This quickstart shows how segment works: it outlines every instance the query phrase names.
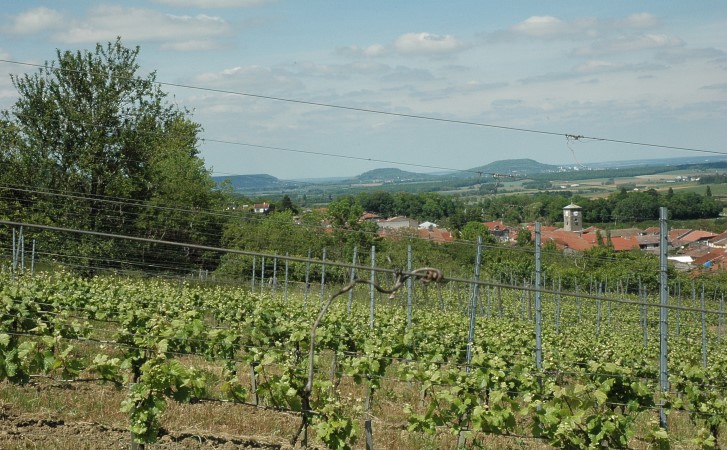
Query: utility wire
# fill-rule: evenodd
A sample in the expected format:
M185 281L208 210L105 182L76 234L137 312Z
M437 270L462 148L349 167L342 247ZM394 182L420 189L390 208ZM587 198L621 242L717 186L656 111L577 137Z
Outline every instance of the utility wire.
M197 244L169 241L94 231L66 228L48 225L0 220L0 224L12 226L23 226L37 229L71 233L142 242L152 243L203 250L250 256L260 256L279 259L284 261L305 262L349 269L353 268L359 271L366 271L373 270L380 273L396 275L400 274L418 277L419 273L411 273L403 272L399 269L373 268L368 266L332 261L315 260L308 258L285 255L260 253L260 252L224 248ZM537 292L554 295L564 295L559 290L537 287L514 285L489 281L476 281L464 278L442 277L442 282L455 282L476 284L487 286L533 292ZM689 311L695 309L678 305L669 305L663 306L642 301L612 298L606 296L579 294L578 298L632 305L641 305L645 307L650 307ZM698 310L709 314L726 315L727 311L707 310Z
M722 155L727 155L726 152L690 147L677 146L625 140L549 131L500 125L480 122L451 119L416 114L396 113L396 112L310 101L238 91L206 87L179 83L163 82L154 80L153 82L161 86L165 86L230 95L311 106L335 109L413 119L431 121L443 123L483 127L509 131L545 135L563 137L570 140L588 140L637 146ZM4 59L0 59L4 63L34 67L48 70L78 72L86 72L77 70L50 67L46 64L40 64Z

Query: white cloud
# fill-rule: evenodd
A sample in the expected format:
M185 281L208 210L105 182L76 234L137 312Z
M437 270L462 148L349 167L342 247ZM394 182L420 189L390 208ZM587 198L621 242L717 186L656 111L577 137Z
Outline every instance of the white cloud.
M725 53L723 50L712 48L693 48L679 47L677 48L673 48L665 49L657 54L657 58L672 63L682 63L689 60L712 59L716 60L725 57Z
M91 43L112 40L118 35L127 40L160 42L163 48L178 50L190 50L209 49L218 46L211 39L232 34L232 27L222 18L202 14L194 16L175 16L140 8L126 8L118 6L99 6L91 10L87 18L72 24L67 30L55 34L55 39L65 43Z
M408 33L401 36L395 41L394 46L399 53L404 53L439 54L455 52L459 50L464 46L461 42L451 35L440 35L423 32L421 33Z
M163 50L177 51L181 52L202 51L211 50L219 48L220 44L214 40L206 39L201 39L197 40L183 40L167 42L161 44L160 47Z
M727 83L717 83L719 84L714 84L701 87L700 89L709 90L714 90L723 92L727 93Z
M567 30L568 25L564 22L557 18L552 16L532 16L525 20L515 25L511 29L514 31L521 34L534 37L550 37L563 34L563 32Z
M597 19L587 17L581 18L571 21L565 21L553 16L532 16L524 21L512 26L505 35L526 37L540 39L550 39L579 38L583 37L592 38L597 36L600 32L600 25Z
M12 24L6 30L14 34L31 34L46 31L51 31L60 28L64 23L63 15L58 11L44 7L38 7L25 12L13 17Z
M506 31L494 32L492 37L501 39L511 37L524 37L540 39L591 39L610 35L623 29L643 29L656 27L659 23L658 19L651 13L643 12L616 19L598 19L591 17L584 17L566 21L554 16L532 16L523 21L512 26Z
M287 72L260 66L236 66L217 72L210 72L201 74L194 78L195 83L248 92L279 92L287 90L293 91L302 89L302 83L296 79L290 76Z
M322 64L306 61L289 64L285 66L289 73L300 76L323 78L332 78L347 79L357 75L379 75L390 71L390 67L386 64L378 63L368 60L362 60L353 62L349 64Z
M387 48L383 45L379 44L374 44L366 47L352 46L337 48L336 53L342 56L352 56L357 57L361 56L366 57L377 57L386 55L388 52Z
M616 64L612 62L599 60L592 60L580 65L575 68L575 71L579 73L588 74L613 71L618 69L622 66Z
M656 16L650 13L644 12L629 15L625 18L614 21L615 25L626 28L652 28L658 25L659 21Z
M167 5L181 7L213 8L227 8L252 7L266 4L274 2L276 0L153 0L154 2Z
M347 57L365 57L369 58L389 56L394 53L402 55L435 55L439 56L453 53L464 49L465 45L455 37L451 35L440 35L424 32L419 33L407 33L400 36L390 45L374 44L367 46L354 46L340 47L336 49L335 53L340 56Z
M574 54L579 56L630 52L637 51L655 49L673 48L683 46L684 42L681 39L663 34L641 34L637 35L620 36L614 39L597 41L588 47L584 47L574 50Z

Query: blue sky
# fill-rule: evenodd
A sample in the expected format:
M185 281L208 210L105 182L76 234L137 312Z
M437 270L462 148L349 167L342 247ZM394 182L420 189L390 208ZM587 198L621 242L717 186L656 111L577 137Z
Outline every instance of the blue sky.
M54 59L56 50L88 49L121 36L125 46L141 46L140 63L145 72L157 70L157 81L254 95L237 95L163 85L171 100L193 111L193 118L204 127L201 155L215 175L267 173L284 179L355 175L382 166L422 172L435 170L416 166L467 169L501 159L531 158L544 163L574 165L592 162L680 156L715 157L709 153L589 140L567 140L567 134L727 153L727 2L642 1L358 1L188 0L108 1L63 0L45 1L5 1L0 16L0 60L39 63ZM37 69L0 61L0 108L9 109L17 95L8 74ZM477 125L425 120L254 97L269 97L473 123ZM546 133L516 131L508 128L541 131Z

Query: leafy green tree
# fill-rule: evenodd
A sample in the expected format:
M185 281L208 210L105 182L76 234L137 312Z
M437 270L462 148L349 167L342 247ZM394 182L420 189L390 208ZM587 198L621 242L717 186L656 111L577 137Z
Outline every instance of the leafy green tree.
M468 241L477 241L477 237L482 237L482 242L492 244L496 243L496 238L490 233L488 229L484 224L480 222L476 222L472 221L467 223L461 230L461 238Z
M335 229L336 228L354 229L358 227L358 222L364 211L362 207L355 200L352 196L344 196L328 204L328 217Z
M533 241L532 234L528 229L524 227L520 227L517 232L516 241L518 246L522 247L531 245Z
M381 191L375 191L377 192L365 193L367 192L362 193L357 196L357 201L362 207L364 211L372 212L380 215L383 217L390 217L395 215L394 200L392 196L389 192Z
M623 221L638 221L658 218L658 212L659 206L658 201L658 197L648 192L632 192L623 196L619 193L615 198L617 202L613 212L614 215L618 217Z
M277 210L280 211L291 211L295 214L296 214L298 213L298 209L293 203L289 195L285 194L280 201Z
M5 204L16 217L78 229L181 239L197 241L204 235L212 236L215 228L207 229L213 221L200 219L201 210L221 207L220 195L212 193L214 185L198 154L196 146L200 126L188 118L188 113L167 102L166 95L155 81L155 72L141 77L137 60L140 48L129 49L118 39L105 45L98 44L94 51L57 51L57 61L47 63L35 73L10 77L20 96L10 109L2 112L1 142L6 145L0 151L4 163L0 170L0 180L19 179L30 190L16 195L22 208L12 199ZM131 258L123 243L83 236L80 240L56 239L54 251L105 261ZM183 214L159 207L171 204L187 211ZM182 261L196 265L200 261L186 254ZM51 237L40 242L49 243Z

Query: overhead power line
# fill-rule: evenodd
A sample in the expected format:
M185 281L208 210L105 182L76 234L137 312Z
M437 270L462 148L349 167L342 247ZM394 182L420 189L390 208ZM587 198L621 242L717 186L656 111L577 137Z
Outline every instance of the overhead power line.
M485 175L489 175L493 177L508 177L515 178L511 175L492 172L487 172L470 169L455 169L446 167L396 161L345 155L322 152L271 146L215 139L202 138L203 141L231 145L251 147L279 151L338 158L371 162L375 162L398 165L455 172L472 173L479 176Z
M727 155L727 152L699 148L617 139L561 132L548 131L529 128L508 126L489 123L452 119L416 114L410 114L367 108L333 104L246 92L177 83L154 81L157 85L208 92L289 103L303 105L343 110L396 117L430 121L453 124L482 127L509 131L562 137L572 140L586 140L636 146L685 151L721 155ZM5 59L0 59L4 63L34 67L50 70L81 72L73 70L50 67L45 64L32 63ZM363 160L382 162L389 162L370 159L361 158Z

